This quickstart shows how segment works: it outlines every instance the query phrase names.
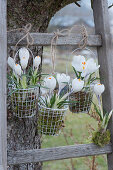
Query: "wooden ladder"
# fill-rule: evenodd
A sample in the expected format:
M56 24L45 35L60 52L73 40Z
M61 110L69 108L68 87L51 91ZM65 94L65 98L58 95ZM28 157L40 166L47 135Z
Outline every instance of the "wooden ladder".
M0 80L0 137L0 170L7 170L7 164L10 165L34 162L39 162L72 158L83 157L96 155L107 154L108 162L108 170L113 170L113 152L112 154L113 146L113 129L112 131L113 125L113 115L110 121L109 126L111 133L111 144L106 145L105 147L101 148L93 144L83 144L68 146L62 146L53 148L39 149L29 150L15 151L9 152L7 157L7 127L6 96L6 82L7 54L7 30L6 17L7 11L6 7L7 5L6 0L0 0ZM112 89L113 83L113 61L111 45L111 39L109 23L108 12L108 7L107 0L93 0L93 8L95 27L95 31L96 35L89 35L87 43L88 46L97 46L97 48L99 63L101 65L100 72L100 76L105 78L100 81L105 85L106 89L103 95L103 106L105 110L109 112L113 107L113 87ZM43 33L32 33L34 40L34 45L46 46L50 45L53 34ZM74 34L69 37L61 37L58 41L57 45L77 45L81 39L81 35L74 35ZM15 45L18 40L22 35L22 33L8 33L8 45ZM23 40L19 45L25 45L27 41Z

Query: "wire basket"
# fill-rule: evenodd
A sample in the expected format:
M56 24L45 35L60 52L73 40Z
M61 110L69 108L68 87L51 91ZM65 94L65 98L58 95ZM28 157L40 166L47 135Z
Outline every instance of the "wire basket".
M58 135L60 131L64 126L64 119L66 112L69 109L66 107L63 109L57 109L47 108L40 105L38 105L38 127L39 133L47 135L53 135L51 136Z
M37 108L38 92L39 90L36 86L35 88L23 89L18 89L13 92L11 96L11 101L13 114L17 117L22 118L28 118L33 117L36 113Z
M81 91L74 93L71 94L69 98L70 101L74 101L77 103L73 104L70 104L69 106L69 110L73 113L89 113L91 106L93 95L93 87L87 87Z

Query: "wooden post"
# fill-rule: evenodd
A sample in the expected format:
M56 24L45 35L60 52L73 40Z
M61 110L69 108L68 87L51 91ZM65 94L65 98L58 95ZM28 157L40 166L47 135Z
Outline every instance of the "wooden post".
M94 17L95 27L95 31L97 34L101 34L102 38L102 47L97 47L98 52L99 64L101 65L100 70L100 75L102 79L101 82L104 83L106 89L103 95L103 107L104 111L109 112L112 108L113 110L113 53L111 49L111 39L109 22L108 9L108 5L107 0L93 0L93 7ZM109 170L113 170L113 152L112 154L108 154L108 168ZM112 116L109 127L111 132L112 149L113 151L113 116Z
M6 61L7 55L7 39L6 22L6 0L0 0L0 170L6 170L7 168L7 123L6 104L6 80L7 60Z

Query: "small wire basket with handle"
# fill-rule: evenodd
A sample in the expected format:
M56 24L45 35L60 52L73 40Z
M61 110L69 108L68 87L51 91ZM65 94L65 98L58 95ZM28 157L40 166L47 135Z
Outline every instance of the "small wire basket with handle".
M39 87L34 85L33 87L32 85L25 88L21 88L20 86L20 88L16 87L15 83L13 81L11 85L10 83L10 86L8 86L9 91L10 95L10 101L13 114L15 116L19 118L29 118L34 116L35 115L36 115L37 108L37 104L39 91ZM34 59L34 58L33 54L31 50L27 48L27 49L30 53L33 59ZM18 50L14 57L14 61L16 61L16 57L18 56L19 50ZM34 67L33 65L33 69L34 71Z
M69 106L69 110L73 113L88 113L90 111L91 105L93 98L93 92L94 82L97 78L98 79L96 74L95 71L93 75L92 72L90 77L90 75L86 75L86 77L82 77L79 79L83 78L81 79L84 80L84 86L82 90L75 93L74 92L69 96L69 100L72 101L76 102L73 104L72 102ZM87 50L86 53L87 56L89 51L91 56L91 54L92 54L94 58L95 59L96 59L96 55L93 51L88 48L85 47L84 50ZM72 53L72 54L76 52L76 55L78 55L81 53L77 52L77 50L80 51L84 49L76 48L78 49L75 49ZM88 79L91 78L90 80ZM91 77L92 75L92 79Z
M62 108L64 109L59 109L47 108L41 105L38 105L38 129L39 133L46 135L50 135L55 136L53 135L58 135L61 130L64 126L64 120L66 113L68 109L68 107Z

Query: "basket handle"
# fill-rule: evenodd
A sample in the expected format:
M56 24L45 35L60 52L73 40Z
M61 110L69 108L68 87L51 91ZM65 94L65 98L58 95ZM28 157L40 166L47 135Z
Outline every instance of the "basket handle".
M91 52L95 57L95 59L97 55L90 49L86 47L84 49L78 48L71 52L72 55L73 53L77 54L75 53L78 49L79 51L82 50L87 50Z

